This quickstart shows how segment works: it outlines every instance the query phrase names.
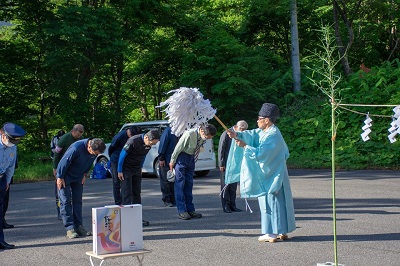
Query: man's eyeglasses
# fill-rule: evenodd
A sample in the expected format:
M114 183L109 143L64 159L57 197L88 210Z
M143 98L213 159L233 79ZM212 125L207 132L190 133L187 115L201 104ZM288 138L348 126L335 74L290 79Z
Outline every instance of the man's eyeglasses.
M265 117L258 116L258 117L257 121L267 118Z

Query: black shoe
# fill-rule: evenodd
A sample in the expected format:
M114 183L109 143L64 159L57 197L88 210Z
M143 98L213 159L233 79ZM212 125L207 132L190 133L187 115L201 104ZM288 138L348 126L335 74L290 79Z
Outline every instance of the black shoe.
M242 210L238 208L234 207L230 207L231 211L234 212L241 212Z
M164 205L167 207L173 207L173 204L170 202L164 201Z
M223 207L223 212L227 213L231 213L232 212L230 208L228 207Z
M4 220L3 223L3 229L8 229L13 228L16 226L9 224Z
M179 213L179 218L183 220L190 220L192 218L190 214L186 212L182 212L184 213Z
M149 221L143 220L142 221L143 226L149 226Z
M188 213L191 217L192 218L197 219L202 217L202 214L198 213L193 211L194 212L188 212Z
M13 249L17 246L10 244L6 243L5 241L1 242L0 243L0 249Z
M56 202L57 208L57 218L58 220L62 220L61 214L60 213L59 202L58 201Z

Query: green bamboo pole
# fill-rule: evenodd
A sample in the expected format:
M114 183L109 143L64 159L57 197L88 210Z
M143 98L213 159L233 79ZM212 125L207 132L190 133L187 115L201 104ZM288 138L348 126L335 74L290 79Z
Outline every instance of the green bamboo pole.
M331 142L332 148L331 146L332 152L332 160L331 158L332 164L331 166L332 170L332 189L333 219L333 225L334 247L334 258L335 266L338 266L337 244L337 240L336 221L336 203L335 182L335 143L336 137L335 116L335 108L334 101L335 103L334 99L331 104L332 109L331 107L332 125L331 123L332 137Z

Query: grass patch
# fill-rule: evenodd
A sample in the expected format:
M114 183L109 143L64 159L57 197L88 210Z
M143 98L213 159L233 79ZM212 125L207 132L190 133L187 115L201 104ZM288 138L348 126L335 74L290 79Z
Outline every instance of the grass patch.
M32 182L45 181L54 180L53 172L51 163L45 164L39 162L35 165L24 165L21 161L18 168L15 172L14 179L14 183L21 183Z
M13 177L14 183L21 183L32 182L47 181L54 180L53 172L52 167L52 162L46 154L36 152L26 154L24 153L18 154L18 167L15 171L14 178Z

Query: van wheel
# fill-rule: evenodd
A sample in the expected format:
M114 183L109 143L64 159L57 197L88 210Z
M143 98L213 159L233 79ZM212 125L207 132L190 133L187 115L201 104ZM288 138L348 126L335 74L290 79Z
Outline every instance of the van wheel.
M153 170L157 178L160 179L160 171L159 160L156 160L154 164Z
M211 170L204 170L200 171L195 171L195 175L199 177L203 177L207 175L210 171Z

